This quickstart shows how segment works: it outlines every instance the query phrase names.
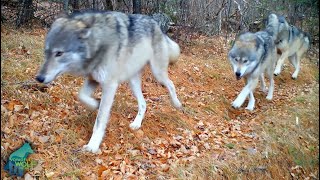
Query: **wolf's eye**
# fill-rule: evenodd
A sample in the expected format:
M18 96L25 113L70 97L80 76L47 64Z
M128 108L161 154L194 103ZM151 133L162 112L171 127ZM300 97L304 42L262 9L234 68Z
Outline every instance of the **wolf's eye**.
M59 51L55 53L55 57L59 57L63 55L63 52Z
M245 63L246 63L249 61L247 60L242 61Z

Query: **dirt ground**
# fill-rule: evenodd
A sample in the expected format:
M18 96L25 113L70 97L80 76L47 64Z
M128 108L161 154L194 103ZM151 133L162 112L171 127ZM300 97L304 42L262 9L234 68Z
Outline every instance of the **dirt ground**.
M122 84L117 92L111 114L111 119L98 154L83 153L80 148L89 141L97 112L88 110L77 100L77 93L84 80L68 75L63 75L47 86L36 83L34 78L43 60L43 47L46 31L42 29L26 30L15 30L9 27L1 26L1 179L12 179L3 168L12 152L21 146L25 141L29 141L35 153L27 158L38 163L26 171L25 178L48 179L258 179L319 179L319 53L309 53L302 61L302 69L297 80L292 80L293 67L287 61L281 74L275 78L275 89L273 101L265 100L266 95L257 88L255 93L256 101L255 110L251 112L244 109L247 102L239 109L232 109L231 104L243 87L244 81L237 81L226 57L232 38L199 36L186 43L181 43L182 53L177 63L169 67L169 76L176 86L177 94L183 104L183 110L176 110L171 104L167 90L154 79L147 66L143 71L143 93L147 102L147 110L141 129L137 131L129 130L129 124L137 114L137 103L126 83ZM99 88L95 95L98 99L102 95Z

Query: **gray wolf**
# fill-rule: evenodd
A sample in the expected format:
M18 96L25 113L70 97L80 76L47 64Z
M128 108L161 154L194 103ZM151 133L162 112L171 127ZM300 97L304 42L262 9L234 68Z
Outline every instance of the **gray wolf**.
M153 13L151 17L159 24L162 31L162 32L167 33L169 30L170 26L174 25L174 23L171 18L167 15L163 13L155 13L154 15Z
M98 109L98 113L96 119L93 129L93 133L88 144L83 147L84 150L94 153L98 151L101 143L109 120L110 112L116 91L120 83L128 80L131 89L138 102L138 113L134 120L130 125L131 130L140 128L146 109L146 103L141 90L141 82L140 73L146 64L150 64L152 72L156 79L168 89L173 106L177 108L182 108L182 103L178 100L174 84L168 77L168 65L177 61L180 54L180 49L178 44L162 33L158 24L149 16L137 14L128 15L118 12L84 12L65 17L61 17L55 20L50 29L46 37L45 44L45 60L36 78L40 83L49 83L62 74L67 73L85 77L84 85L79 93L79 100L91 109ZM91 96L99 84L102 88L102 95L100 103Z
M241 34L236 37L233 45L228 54L228 58L233 68L233 70L236 76L237 80L244 78L245 80L245 86L237 97L232 103L233 108L239 108L244 102L247 97L249 97L249 101L246 109L251 111L254 109L255 103L253 92L257 85L260 78L261 83L261 87L262 91L266 92L266 85L264 79L264 72L266 71L269 78L269 82L270 84L267 96L267 100L272 100L273 96L274 87L273 72L275 66L276 56L276 48L274 42L274 37L273 26L275 25L275 21L273 21L274 23L269 25L264 31L259 31L255 33L247 32ZM270 17L270 21L271 20L276 20L276 17Z
M273 15L277 17L277 27L275 27L274 31L276 31L276 37L275 42L277 49L281 51L281 53L280 57L277 62L276 69L275 67L274 75L279 75L281 71L282 66L285 60L288 58L292 65L294 66L295 70L293 74L292 73L292 78L295 79L297 78L300 70L300 63L301 59L306 52L310 47L310 42L311 40L309 35L296 27L292 25L289 25L285 18L282 16L277 15L273 14ZM267 20L267 24L269 24L271 20Z

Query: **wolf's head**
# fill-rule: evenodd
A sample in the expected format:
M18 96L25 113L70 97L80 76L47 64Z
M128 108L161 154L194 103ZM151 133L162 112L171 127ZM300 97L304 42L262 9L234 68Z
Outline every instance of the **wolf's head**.
M91 56L88 42L91 35L91 30L90 25L93 23L91 19L79 20L74 18L66 17L60 17L53 23L46 37L45 44L45 60L36 78L39 82L44 83L48 83L52 81L59 75L65 73L82 74L84 63Z
M263 47L263 40L259 37L252 33L248 32L240 35L236 38L234 43L231 49L228 54L228 58L232 66L237 79L238 80L249 73L251 73L256 67L260 61L264 48Z
M288 37L288 34L290 26L286 20L284 16L278 15L272 13L272 14L269 15L267 20L266 23L266 30L272 37L273 35L273 40L274 40L276 44L281 43L284 37Z
M266 30L269 34L270 35L272 36L274 40L277 38L277 35L279 31L279 20L277 15L275 14L270 14L267 19L266 22Z

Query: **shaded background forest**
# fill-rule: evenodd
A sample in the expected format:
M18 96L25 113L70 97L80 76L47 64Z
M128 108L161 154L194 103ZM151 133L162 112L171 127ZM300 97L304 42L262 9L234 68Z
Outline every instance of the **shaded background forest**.
M170 17L175 24L175 35L180 39L184 41L190 40L190 35L194 33L208 35L224 35L232 33L237 33L241 31L257 31L264 27L264 20L270 12L281 14L285 16L291 25L295 25L305 31L310 33L314 44L318 44L319 37L319 21L318 16L319 8L319 4L317 0L283 0L279 1L275 0L189 0L96 0L52 0L48 1L36 0L1 0L1 7L2 11L1 16L1 22L12 24L17 27L26 26L32 27L36 22L43 26L49 27L56 15L62 12L70 13L87 9L100 10L113 10L128 13L139 13L151 15L155 13L164 13Z

